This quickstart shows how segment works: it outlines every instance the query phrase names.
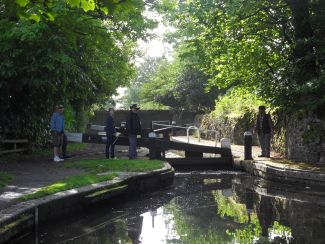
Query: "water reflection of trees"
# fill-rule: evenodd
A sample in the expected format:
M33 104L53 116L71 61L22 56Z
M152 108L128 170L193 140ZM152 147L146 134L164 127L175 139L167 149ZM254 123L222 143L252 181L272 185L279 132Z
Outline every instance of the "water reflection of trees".
M214 190L204 194L204 199L200 202L193 196L185 200L181 198L172 200L167 209L174 214L175 228L184 243L296 243L323 243L325 239L325 232L322 230L325 223L325 210L324 205L312 198L308 202L308 197L303 196L303 201L299 199L300 194L284 187L280 197L277 196L278 190L274 191L272 187L267 185L263 187L252 184L251 179L233 179L232 189ZM194 207L190 209L186 206L190 203L199 206L203 206L206 204L211 207ZM216 206L210 206L211 197L213 198ZM291 196L286 199L286 195Z
M120 202L112 212L110 207L106 211L99 207L98 211L94 210L91 218L78 218L70 222L63 230L58 226L50 231L51 235L46 235L44 244L49 239L51 243L62 241L64 236L69 237L69 243L126 243L139 243L146 217L143 213L148 213L153 225L159 222L156 209L163 208L163 215L159 218L166 222L165 229L172 235L166 237L167 243L203 244L234 243L296 243L311 244L325 243L325 232L323 228L325 224L325 200L324 193L311 194L303 190L299 190L297 186L291 188L283 185L275 186L267 182L256 181L242 175L237 176L223 174L216 176L212 176L208 179L199 175L195 175L176 178L175 188L144 197L134 202L127 202L120 207ZM155 231L159 231L158 226Z

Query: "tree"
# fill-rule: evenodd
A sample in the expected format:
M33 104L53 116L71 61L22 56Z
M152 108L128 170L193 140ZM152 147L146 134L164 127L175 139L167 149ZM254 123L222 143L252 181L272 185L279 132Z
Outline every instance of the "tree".
M153 24L142 17L144 6L143 1L135 1L133 5L125 5L115 6L109 15L101 15L95 11L86 12L82 9L69 6L64 0L46 2L45 7L53 10L53 18L45 18L40 6L38 1L28 2L22 7L9 0L1 0L0 9L0 30L2 34L0 40L0 57L2 61L0 65L0 78L1 96L0 113L4 115L0 119L0 127L8 129L16 136L29 138L37 144L44 144L47 140L48 120L55 104L64 103L70 107L75 129L82 129L86 112L92 104L105 102L107 98L113 94L118 86L127 84L134 74L134 68L131 60L134 54L135 41L145 33L146 28ZM34 18L30 13L35 10L42 18Z
M151 77L155 74L157 70L157 66L161 58L147 57L147 58L142 61L144 62L140 62L136 68L136 76L130 83L125 95L123 97L121 101L123 105L124 108L128 108L130 105L134 103L141 104L141 107L147 109L159 108L160 106L152 101L143 101L140 95L142 88L143 85L151 81Z
M187 110L201 112L212 109L215 100L222 92L216 88L208 89L208 81L209 77L200 70L197 65L197 55L183 46L179 46L175 51L174 59L170 61L166 59L163 59L158 63L155 74L151 75L148 82L144 83L140 91L140 96L143 102L148 102L153 101L159 104L178 110Z
M173 37L178 39L177 43L181 43L194 50L200 58L199 69L205 72L210 78L210 84L222 88L235 87L246 91L255 93L277 106L286 109L298 110L302 108L306 110L319 108L323 106L325 101L324 91L324 43L322 35L324 34L324 1L294 0L255 1L251 0L246 1L236 0L232 1L226 0L197 0L176 2L177 1L164 1L160 8L165 15L170 24L174 25L178 30Z

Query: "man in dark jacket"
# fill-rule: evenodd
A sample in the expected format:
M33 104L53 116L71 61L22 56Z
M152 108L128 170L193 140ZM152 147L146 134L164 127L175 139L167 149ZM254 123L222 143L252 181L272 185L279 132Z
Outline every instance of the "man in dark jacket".
M260 106L259 108L259 112L257 116L256 122L254 128L254 133L257 133L258 135L259 140L262 152L262 154L258 156L260 157L270 157L270 146L271 136L273 132L273 123L271 119L270 115L265 113L266 107L264 106Z
M141 125L139 117L137 113L140 108L136 105L138 104L132 104L134 105L130 106L130 112L126 121L126 128L129 139L129 159L136 159L137 157L137 150L136 152L137 144L137 135L140 135L141 133Z
M110 158L110 156L113 160L115 157L115 143L116 135L115 137L116 132L113 115L114 117L114 112L113 108L109 108L108 112L108 116L107 116L105 129L107 137L106 150L106 158Z

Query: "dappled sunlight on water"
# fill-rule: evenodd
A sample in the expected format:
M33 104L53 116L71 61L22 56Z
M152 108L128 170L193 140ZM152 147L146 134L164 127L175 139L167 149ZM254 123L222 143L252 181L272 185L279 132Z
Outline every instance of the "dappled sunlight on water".
M158 192L133 197L130 199L122 198L97 206L93 206L86 212L77 217L71 217L55 223L40 227L39 235L31 235L24 239L22 243L144 243L148 244L169 243L285 243L325 243L325 233L322 229L325 225L325 197L323 192L311 187L283 185L267 182L242 173L227 171L219 172L193 172L177 173L174 186Z

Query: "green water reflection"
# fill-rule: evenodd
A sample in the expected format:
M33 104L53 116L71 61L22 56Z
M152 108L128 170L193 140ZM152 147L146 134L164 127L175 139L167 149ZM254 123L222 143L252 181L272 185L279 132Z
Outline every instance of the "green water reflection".
M136 197L132 200L126 199L116 203L94 208L87 214L42 227L40 234L23 239L23 243L113 243L146 243L150 244L163 243L185 243L196 244L209 243L213 244L222 243L318 243L325 243L325 194L321 191L309 188L295 186L279 185L252 178L244 174L226 173L222 174L197 174L177 175L174 187L160 192Z

